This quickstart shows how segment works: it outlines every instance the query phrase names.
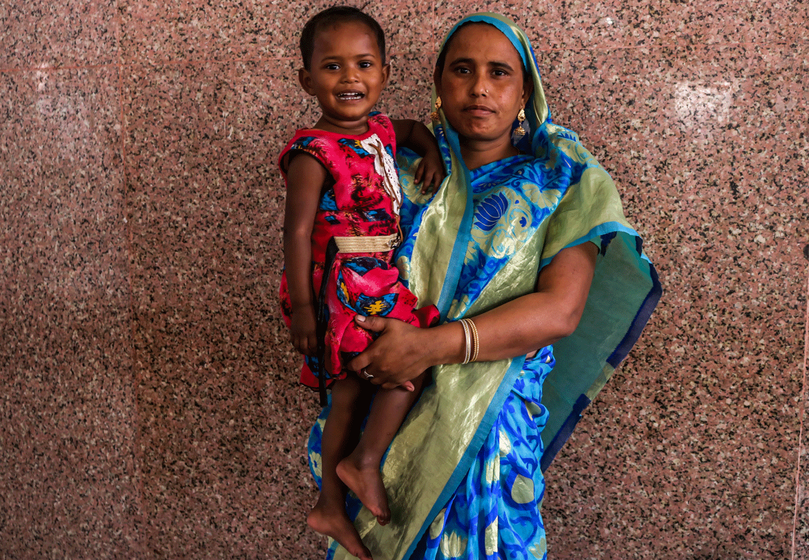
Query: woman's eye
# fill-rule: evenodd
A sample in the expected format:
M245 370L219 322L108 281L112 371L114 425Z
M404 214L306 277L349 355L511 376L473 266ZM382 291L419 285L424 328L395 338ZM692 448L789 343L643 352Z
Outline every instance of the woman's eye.
M464 67L457 67L453 70L458 74L469 74L470 72L470 70L468 68Z

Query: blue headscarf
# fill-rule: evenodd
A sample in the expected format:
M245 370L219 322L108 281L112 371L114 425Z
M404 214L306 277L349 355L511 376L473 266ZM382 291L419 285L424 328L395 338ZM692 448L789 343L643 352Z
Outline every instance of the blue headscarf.
M541 76L535 54L529 40L523 31L512 21L502 15L491 13L481 13L468 16L458 22L450 31L442 44L440 52L444 51L451 38L462 26L472 23L484 23L494 26L511 42L521 59L526 75L533 85L533 91L525 108L526 121L522 123L522 128L528 132L514 144L522 151L542 158L547 155L547 125L552 122L541 81ZM460 155L460 149L457 140L457 134L446 121L441 110L437 110L442 120L436 127L436 135L446 136L448 144ZM432 107L435 112L436 92L433 86L432 99ZM577 136L571 131L567 131L573 137ZM519 124L515 119L514 128Z

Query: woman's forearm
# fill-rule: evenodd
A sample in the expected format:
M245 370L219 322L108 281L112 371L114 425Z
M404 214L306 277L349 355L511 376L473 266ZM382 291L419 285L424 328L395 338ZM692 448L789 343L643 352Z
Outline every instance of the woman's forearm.
M557 307L549 294L533 293L502 305L491 311L471 318L474 322L478 334L479 352L476 361L493 361L521 356L553 343L572 333L573 320L566 321L558 319L563 312L559 309L559 314L551 310ZM430 354L424 357L430 366L443 364L460 363L464 360L466 348L466 339L462 325L458 320L428 329Z
M492 361L519 356L549 345L571 334L577 326L583 312L595 268L596 246L590 243L562 250L542 272L538 284L538 291L518 298L479 315L469 317L474 321L479 341L479 351L476 361ZM444 363L458 363L464 360L466 341L463 328L457 321L431 329L430 333L435 339L434 353L430 358L434 365Z
M523 355L554 343L573 332L581 315L574 316L566 309L559 305L552 295L545 293L533 293L504 304L489 312L472 318L475 324L479 339L479 350L477 361L493 361Z

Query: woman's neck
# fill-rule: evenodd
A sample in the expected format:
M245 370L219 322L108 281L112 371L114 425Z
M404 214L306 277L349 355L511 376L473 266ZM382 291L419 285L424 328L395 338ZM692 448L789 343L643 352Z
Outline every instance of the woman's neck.
M509 137L506 142L500 141L493 142L476 140L471 142L469 139L459 138L461 151L461 155L468 169L473 170L493 162L501 160L519 154L519 150L512 145Z

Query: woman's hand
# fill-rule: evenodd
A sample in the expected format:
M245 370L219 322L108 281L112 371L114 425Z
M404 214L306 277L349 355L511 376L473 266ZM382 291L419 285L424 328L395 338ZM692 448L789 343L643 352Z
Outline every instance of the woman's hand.
M413 391L413 386L410 381L438 362L432 362L432 350L436 348L433 332L438 328L420 328L396 319L357 316L355 320L358 325L367 330L380 333L379 337L363 352L348 363L348 368L360 373L360 378L367 378L362 374L363 370L374 377L367 379L372 383L386 389L401 387Z

